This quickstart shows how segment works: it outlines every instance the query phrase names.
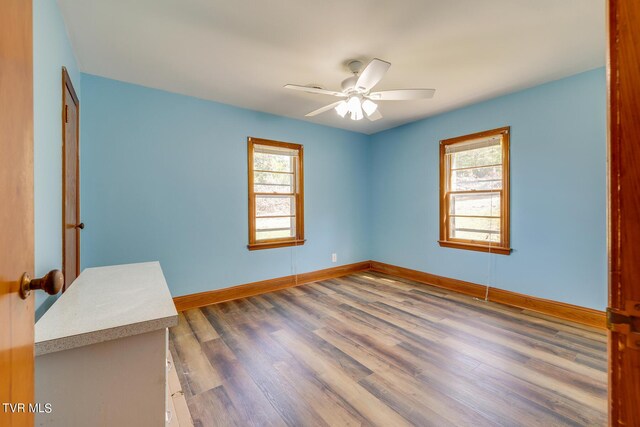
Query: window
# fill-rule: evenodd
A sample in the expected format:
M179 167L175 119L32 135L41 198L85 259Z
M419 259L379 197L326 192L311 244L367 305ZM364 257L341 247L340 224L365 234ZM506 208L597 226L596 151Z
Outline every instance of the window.
M440 147L440 246L488 252L508 255L510 251L509 232L509 127L507 127L440 141Z
M298 245L304 244L304 216L303 185L303 145L252 138L248 138L248 167L249 205L249 243L248 248L252 250L273 248Z

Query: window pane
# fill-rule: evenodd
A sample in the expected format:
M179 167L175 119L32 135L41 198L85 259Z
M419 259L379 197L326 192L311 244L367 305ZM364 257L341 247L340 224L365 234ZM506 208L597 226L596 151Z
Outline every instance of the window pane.
M277 229L290 229L295 227L295 217L277 217L273 218L256 218L256 230L263 231Z
M480 190L493 190L502 188L502 166L494 166L492 167L483 167L471 169L457 170L451 171L451 191L457 191Z
M295 200L293 196L256 196L256 217L267 216L295 215Z
M292 238L296 236L295 227L295 217L281 217L277 218L256 218L256 238L260 240L291 237Z
M480 193L476 194L449 194L450 200L449 206L451 215L482 216L500 216L500 199L501 197L499 193Z
M294 193L294 175L280 173L276 173L254 172L254 192L277 193Z
M478 166L483 166L502 163L502 153L501 144L488 147L469 150L451 154L451 168L460 168Z
M256 240L261 241L259 240L273 239L282 238L295 237L295 230L276 230L274 231L256 231Z
M500 243L500 239L499 235L495 234L489 234L487 233L475 232L457 231L450 237L458 239L469 240L480 243L490 243L498 245Z
M450 220L450 238L464 239L485 242L500 243L500 219L485 218L451 217Z
M254 152L254 170L264 170L286 172L293 172L294 160L293 162L294 157L287 155L268 154L266 153Z

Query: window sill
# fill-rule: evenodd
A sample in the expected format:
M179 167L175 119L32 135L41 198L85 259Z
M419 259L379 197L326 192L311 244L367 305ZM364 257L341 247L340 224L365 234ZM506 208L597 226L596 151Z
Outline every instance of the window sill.
M287 240L285 241L275 241L269 242L255 243L247 245L247 247L250 251L257 250L276 248L286 247L291 246L302 246L307 240Z
M444 247L460 249L476 251L492 253L504 255L510 255L512 249L511 248L496 246L491 246L479 244L445 241L439 240L438 242L441 247Z

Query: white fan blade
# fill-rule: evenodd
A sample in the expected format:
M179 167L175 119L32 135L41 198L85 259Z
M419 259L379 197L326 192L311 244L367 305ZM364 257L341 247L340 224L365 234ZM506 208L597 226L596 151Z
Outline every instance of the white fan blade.
M371 115L367 115L367 118L371 121L375 121L380 119L383 117L379 110L380 109L376 109Z
M334 108L343 101L340 101L333 103L320 108L307 114L306 113L306 117L312 117L325 112Z
M374 58L361 73L356 83L355 88L363 91L364 92L368 91L376 85L383 77L391 65L390 63Z
M285 88L310 93L327 95L341 97L346 97L347 95L341 92L332 91L328 90L311 87L288 84L283 87Z
M373 100L384 101L396 101L415 100L433 98L436 89L402 89L400 90L392 90L370 93L367 97Z

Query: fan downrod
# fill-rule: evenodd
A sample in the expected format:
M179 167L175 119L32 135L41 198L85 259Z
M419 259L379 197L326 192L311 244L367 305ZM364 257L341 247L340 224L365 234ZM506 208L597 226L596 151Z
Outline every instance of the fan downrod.
M343 92L349 94L354 92L354 88L358 79L358 76L363 66L362 62L358 60L350 60L347 64L347 68L354 74L341 82L341 87Z

